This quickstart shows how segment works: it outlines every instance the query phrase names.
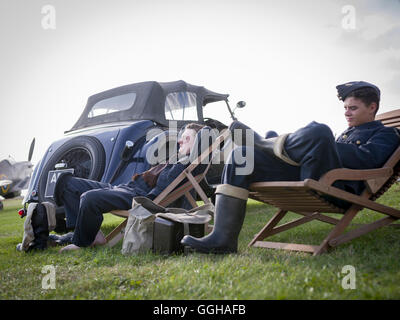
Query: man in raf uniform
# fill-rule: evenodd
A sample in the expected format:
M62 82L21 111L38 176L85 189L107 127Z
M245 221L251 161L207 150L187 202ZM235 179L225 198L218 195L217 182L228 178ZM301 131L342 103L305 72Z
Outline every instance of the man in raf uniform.
M326 172L336 168L369 169L381 167L394 151L400 142L399 134L396 129L383 126L382 122L374 120L379 107L380 97L380 89L373 84L362 81L354 81L337 86L338 96L343 102L348 128L335 140L333 133L328 126L313 121L305 127L287 135L265 139L240 122L236 121L231 124L230 129L234 138L234 130L242 129L241 139L246 139L245 131L254 133L254 148L243 144L232 151L228 162L224 168L221 185L217 187L216 196L214 230L208 235L199 239L187 235L181 241L183 245L191 247L195 251L206 253L226 253L237 252L237 241L244 219L250 184L254 182L269 181L301 181L308 178L317 180ZM334 186L359 195L365 187L363 181L336 181ZM243 168L244 164L234 160L247 155L254 155L254 169L252 173L247 175L237 174L237 168ZM338 206L347 208L349 203L336 199L328 198Z
M69 234L70 236L60 243L73 242L60 250L61 251L76 250L85 247L105 244L106 240L100 230L103 219L103 213L109 212L113 210L129 210L132 205L132 199L137 196L143 196L153 200L189 165L188 158L194 148L199 147L200 131L204 126L194 123L189 123L185 128L178 142L179 146L179 160L175 163L160 164L140 174L135 174L129 183L113 186L108 183L99 182L75 177L69 174L62 176L58 178L54 193L55 202L59 205L64 205L66 213L67 226L74 228L74 232ZM195 169L203 170L205 166L201 165Z

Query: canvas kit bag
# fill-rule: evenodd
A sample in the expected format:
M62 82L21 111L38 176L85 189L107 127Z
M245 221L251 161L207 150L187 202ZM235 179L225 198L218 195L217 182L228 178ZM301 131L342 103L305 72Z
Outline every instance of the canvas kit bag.
M145 197L135 197L133 200L132 209L129 210L129 215L125 231L121 253L127 255L145 252L152 250L158 253L165 254L178 253L183 251L183 247L180 242L184 235L189 234L196 237L204 237L205 229L212 217L214 210L213 204L208 204L188 210L180 208L165 208L155 203L151 200Z

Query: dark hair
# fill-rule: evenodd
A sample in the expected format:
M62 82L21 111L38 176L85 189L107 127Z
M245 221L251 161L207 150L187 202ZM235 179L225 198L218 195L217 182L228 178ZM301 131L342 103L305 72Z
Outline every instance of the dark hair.
M186 129L190 129L195 130L196 133L202 129L205 126L200 124L194 123L190 123L186 125L185 128Z
M376 111L375 114L377 112L379 108L379 104L380 100L378 94L375 89L368 87L363 88L357 89L348 94L347 97L352 97L360 99L366 106L369 106L374 101L377 105Z

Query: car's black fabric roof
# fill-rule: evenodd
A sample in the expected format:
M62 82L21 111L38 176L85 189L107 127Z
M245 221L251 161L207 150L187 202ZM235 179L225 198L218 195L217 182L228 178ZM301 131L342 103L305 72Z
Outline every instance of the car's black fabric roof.
M199 120L203 120L202 107L209 103L219 101L227 100L229 94L220 94L209 90L201 86L192 85L184 81L180 80L172 82L161 82L151 81L132 84L115 88L93 95L89 97L85 108L79 119L69 131L85 128L91 126L115 122L135 120L151 120L163 125L168 125L165 115L165 98L170 93L183 91L194 92L196 96L197 111L199 116ZM132 92L136 92L136 99L132 107L126 110L92 117L88 117L88 115L94 105L101 100Z

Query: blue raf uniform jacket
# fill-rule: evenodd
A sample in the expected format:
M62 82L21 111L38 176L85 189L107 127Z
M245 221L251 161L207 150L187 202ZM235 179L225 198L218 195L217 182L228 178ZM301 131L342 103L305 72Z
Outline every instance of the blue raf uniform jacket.
M130 181L129 183L120 185L117 187L122 188L128 188L134 192L136 196L144 196L152 200L153 200L168 186L178 177L189 164L182 161L172 164L167 164L163 169L159 175L155 186L151 187L145 182L142 176L140 176L134 181ZM202 173L205 169L207 165L200 164L191 172L195 175ZM186 181L183 181L179 186Z
M400 143L400 136L398 130L394 128L385 127L380 121L372 121L356 127L350 127L339 136L336 141L337 148L343 167L353 169L369 169L382 167ZM346 182L346 185L351 187L359 195L364 188L364 184L361 182L351 181L353 182Z
M135 196L144 196L154 200L168 185L172 183L175 178L187 167L179 162L175 164L168 164L161 172L158 177L156 186L152 188L146 183L140 174L137 179L126 184L121 184L116 187L125 189L127 188L135 194Z

